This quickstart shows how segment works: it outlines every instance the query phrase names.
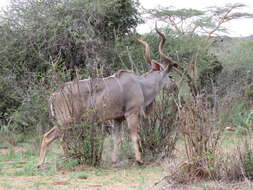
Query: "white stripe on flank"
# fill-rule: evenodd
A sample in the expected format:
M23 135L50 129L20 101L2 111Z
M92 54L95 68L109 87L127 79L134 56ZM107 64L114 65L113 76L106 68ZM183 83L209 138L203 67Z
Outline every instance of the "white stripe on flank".
M51 114L54 118L55 114L54 109L53 107L53 104L54 103L50 102L50 108Z

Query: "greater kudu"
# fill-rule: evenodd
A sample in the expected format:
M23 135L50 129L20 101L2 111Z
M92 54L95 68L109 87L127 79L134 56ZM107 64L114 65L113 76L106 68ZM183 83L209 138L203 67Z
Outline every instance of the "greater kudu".
M113 120L114 122L112 129L114 145L112 158L113 162L117 162L118 139L117 133L119 126L123 120L127 120L136 160L138 164L143 164L139 147L139 135L138 137L139 119L140 115L145 113L147 109L152 103L162 88L163 88L173 82L172 81L167 73L176 65L172 63L171 59L164 55L162 51L165 40L165 36L161 32L156 29L161 38L159 46L159 55L164 64L162 64L150 58L150 48L147 42L137 39L135 39L145 47L145 59L151 66L151 70L143 75L137 75L133 72L129 71L119 71L115 74L109 77L74 81L65 83L62 89L52 94L50 100L50 106L51 114L54 118L55 122L55 126L44 135L42 142L38 167L42 166L44 162L47 148L54 140L64 135L64 129L74 121L80 121L86 112L92 110L95 115L96 121L101 122L108 120Z

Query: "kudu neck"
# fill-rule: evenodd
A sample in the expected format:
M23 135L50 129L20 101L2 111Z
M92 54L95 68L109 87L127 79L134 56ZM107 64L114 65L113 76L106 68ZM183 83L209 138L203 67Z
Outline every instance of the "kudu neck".
M148 86L152 85L154 87L163 88L164 86L164 84L163 84L166 77L168 75L167 72L163 71L150 71L152 72L145 74L147 75L141 76L141 80L143 84Z
M149 105L155 98L159 93L161 89L165 86L166 82L167 73L163 71L153 71L141 77L140 80L141 85L144 97L145 106Z

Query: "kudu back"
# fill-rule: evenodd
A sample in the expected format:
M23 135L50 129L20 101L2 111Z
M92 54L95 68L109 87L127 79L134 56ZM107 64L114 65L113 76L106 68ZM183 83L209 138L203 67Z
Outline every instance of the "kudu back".
M159 46L159 55L164 64L162 64L150 58L150 48L147 42L137 39L135 39L145 47L145 61L151 65L151 70L143 75L138 75L131 71L122 70L107 78L100 78L81 80L76 80L65 83L61 89L51 95L50 100L50 109L55 125L52 129L45 133L41 144L40 159L37 166L41 167L44 162L47 148L54 140L64 135L64 129L74 123L80 121L84 117L91 117L97 122L101 122L109 120L113 120L112 134L114 143L112 155L112 161L117 163L117 157L119 137L117 133L119 126L124 119L127 122L135 154L136 163L143 164L139 147L139 137L138 132L140 115L146 115L146 109L151 105L155 98L164 87L169 86L175 82L169 77L168 73L174 65L171 60L171 59L164 55L162 51L164 45L165 39L164 35L156 29L157 32L160 36L161 40Z

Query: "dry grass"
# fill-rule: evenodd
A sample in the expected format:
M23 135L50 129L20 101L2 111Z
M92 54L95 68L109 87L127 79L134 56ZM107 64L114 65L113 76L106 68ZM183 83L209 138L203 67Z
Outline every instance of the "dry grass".
M240 138L235 134L229 132L221 138L223 139L221 146L218 147L214 165L212 170L215 178L209 179L201 177L191 176L192 172L190 170L192 162L186 161L187 157L184 150L184 141L179 141L176 146L176 159L169 160L163 165L168 175L156 183L152 188L152 190L173 189L184 190L182 189L191 190L230 190L234 189L241 190L253 190L253 184L249 177L245 173L245 169L243 165L243 155L250 150L252 151L253 145L251 142L246 149L244 142L247 137ZM253 158L252 160L247 160L246 164L249 164L249 168L246 168L250 171L253 162ZM252 135L251 137L248 139L252 139ZM250 142L249 140L246 142Z
M214 181L205 181L201 182L193 184L174 184L174 185L163 183L165 184L158 184L161 186L157 186L153 188L151 189L153 190L194 190L251 190L253 189L253 185L250 181L246 181L234 183L230 183Z

